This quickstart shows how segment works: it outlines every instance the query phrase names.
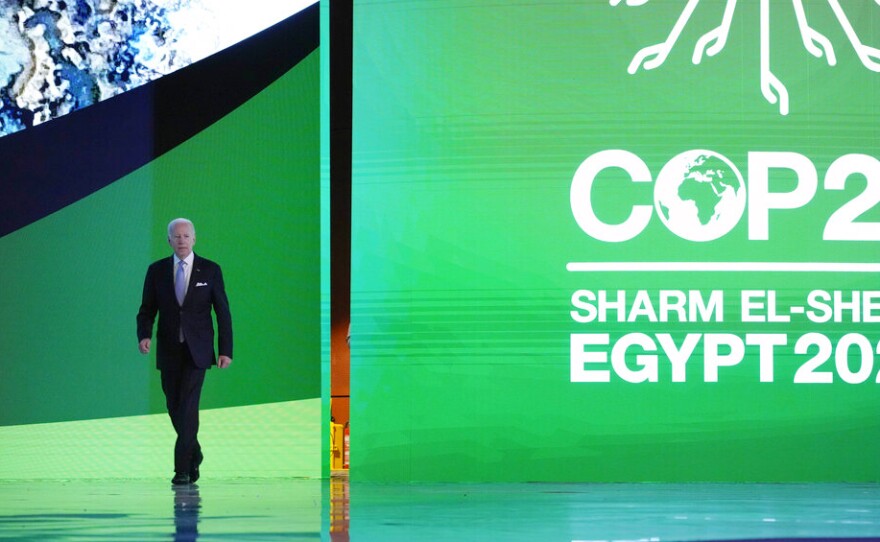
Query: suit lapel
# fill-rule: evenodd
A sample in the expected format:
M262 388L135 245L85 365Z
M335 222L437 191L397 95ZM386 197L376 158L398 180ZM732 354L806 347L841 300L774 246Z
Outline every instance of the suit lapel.
M164 264L165 270L160 275L160 280L165 284L163 288L171 297L176 302L176 296L174 282L174 274L175 272L174 259L173 255L167 259Z
M190 297L193 290L198 282L198 278L201 274L201 259L197 255L193 254L193 259L192 268L183 304L185 305Z

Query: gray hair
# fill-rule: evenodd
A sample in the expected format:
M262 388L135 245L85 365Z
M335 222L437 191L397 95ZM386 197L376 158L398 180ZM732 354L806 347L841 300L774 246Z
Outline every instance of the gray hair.
M189 219L183 218L176 218L169 223L167 228L169 240L172 237L173 231L176 226L180 224L185 224L189 225L192 230L194 237L195 235L195 228L193 223Z

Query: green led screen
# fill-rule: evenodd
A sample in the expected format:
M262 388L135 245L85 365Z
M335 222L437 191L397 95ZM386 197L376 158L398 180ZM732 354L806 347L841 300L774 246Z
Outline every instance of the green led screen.
M31 141L33 178L50 177L36 152L62 154L64 184L46 200L66 194L92 174L85 166L103 151L99 143L120 153L119 161L177 137L181 141L133 170L107 180L107 185L0 238L0 479L166 477L173 469L174 431L167 416L154 354L138 354L135 320L148 264L171 254L165 226L179 215L193 220L197 234L196 253L221 264L233 318L235 354L231 369L209 369L203 390L200 438L206 450L205 476L321 476L321 469L320 112L317 3L270 30L147 86L29 130L0 139L0 148ZM99 127L121 122L132 136L130 143L86 139L102 136ZM218 113L210 109L218 100L197 92L207 87L220 96L242 95L241 103ZM274 58L267 62L254 52L273 46ZM7 197L18 189L7 181L0 190ZM18 193L22 208L33 204L33 198ZM63 149L51 148L51 138L62 139ZM253 67L245 73L238 72L243 60ZM76 154L87 147L89 156Z
M490 3L452 0L387 2L355 2L352 278L352 473L365 480L614 481L877 481L880 477L880 286L880 147L880 6L873 2L597 1Z

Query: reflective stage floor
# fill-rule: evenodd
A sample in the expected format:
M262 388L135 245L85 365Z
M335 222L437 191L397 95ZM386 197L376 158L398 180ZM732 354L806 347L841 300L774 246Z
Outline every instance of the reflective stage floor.
M46 541L127 540L212 540L447 541L484 540L524 541L675 540L880 540L880 485L817 484L813 485L713 484L391 484L349 483L345 477L328 480L274 479L201 480L197 486L173 490L168 480L0 481L0 540Z

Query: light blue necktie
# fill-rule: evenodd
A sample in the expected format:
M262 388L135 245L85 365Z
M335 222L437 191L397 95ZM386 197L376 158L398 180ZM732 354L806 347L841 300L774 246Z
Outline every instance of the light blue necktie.
M186 289L185 268L186 262L181 260L179 263L176 275L175 288L176 295L179 305L183 306L182 305L184 300Z

